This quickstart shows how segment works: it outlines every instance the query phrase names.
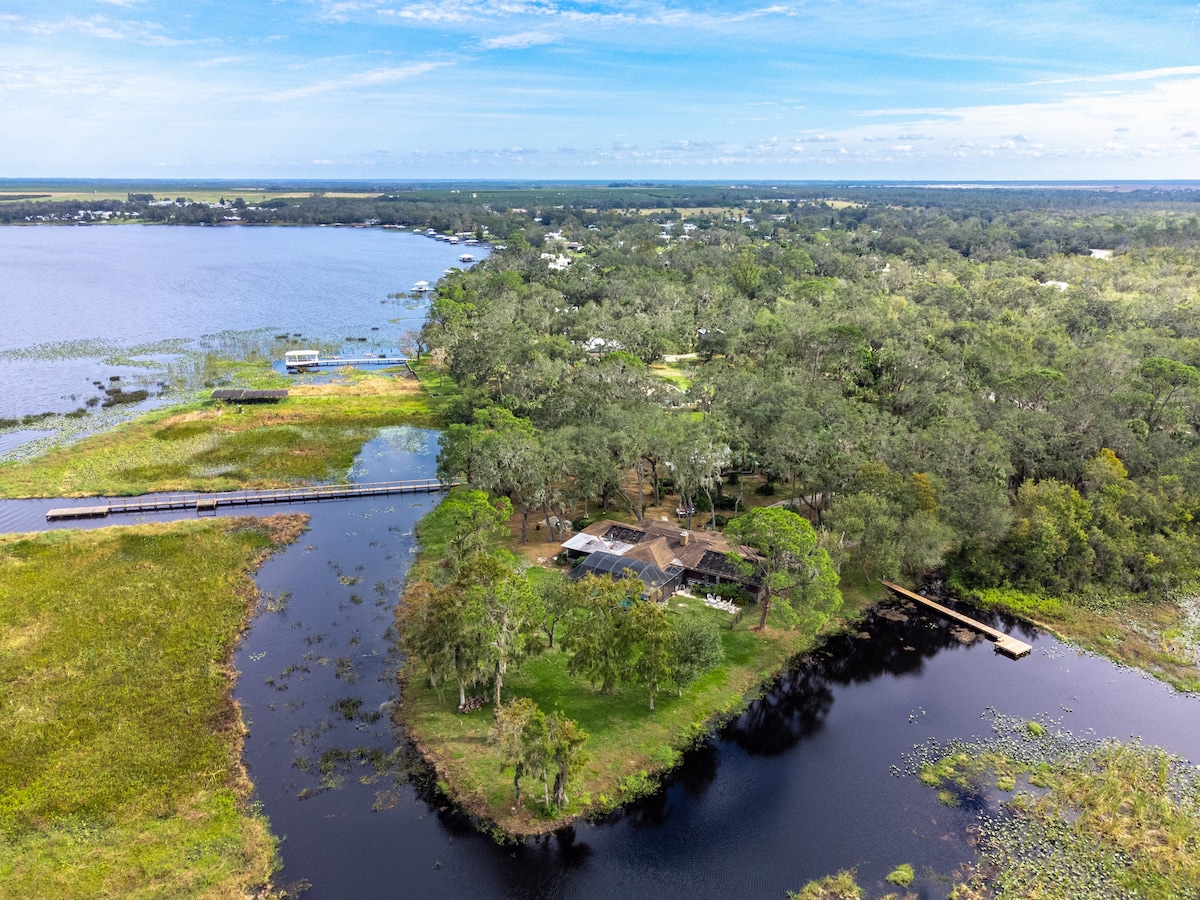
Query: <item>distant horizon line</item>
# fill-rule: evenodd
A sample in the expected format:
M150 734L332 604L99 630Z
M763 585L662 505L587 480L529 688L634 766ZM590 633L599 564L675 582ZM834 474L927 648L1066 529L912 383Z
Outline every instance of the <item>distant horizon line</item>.
M625 188L686 185L725 186L731 189L790 186L977 188L999 187L1080 188L1158 187L1165 188L1200 189L1200 179L960 179L793 179L741 178L698 179L583 178L317 178L264 176L207 178L175 177L0 177L0 191L24 186L113 185L210 185L233 186L242 183L245 190L266 190L262 184L302 186L463 186L467 185L545 187L559 185Z

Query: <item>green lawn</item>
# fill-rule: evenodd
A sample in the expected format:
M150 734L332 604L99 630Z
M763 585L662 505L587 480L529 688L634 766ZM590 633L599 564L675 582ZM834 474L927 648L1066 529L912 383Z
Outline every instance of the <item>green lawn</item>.
M251 571L273 547L297 537L307 517L283 516L267 519L229 519L0 537L0 681L6 686L0 727L0 897L241 897L267 882L275 866L275 844L265 820L245 804L250 788L239 758L244 727L232 697L231 651L255 604Z
M565 671L568 655L555 649L529 659L505 680L505 698L531 697L544 712L559 709L591 735L585 749L590 759L569 792L570 804L556 819L547 818L541 807L541 786L530 781L523 785L523 806L513 808L512 769L503 767L496 749L486 742L493 711L491 707L465 715L457 713L457 691L449 687L441 699L420 672L409 669L403 693L403 718L418 745L434 764L444 788L468 810L491 821L510 835L549 831L572 818L613 808L652 787L654 776L678 763L680 753L709 731L716 720L741 708L747 696L784 666L788 659L815 646L820 636L771 628L762 634L750 630L758 618L751 611L732 629L721 630L727 661L703 676L679 697L673 690L658 694L652 712L644 689L623 685L607 696ZM667 602L672 616L707 616L728 627L732 616L679 595ZM848 585L843 615L851 618L879 597L863 585Z

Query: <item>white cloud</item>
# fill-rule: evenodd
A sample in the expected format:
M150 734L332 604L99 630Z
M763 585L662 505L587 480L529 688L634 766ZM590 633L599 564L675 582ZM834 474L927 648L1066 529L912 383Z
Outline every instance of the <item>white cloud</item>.
M1200 66L1179 66L1088 76L1077 76L1030 82L1026 85L1033 86L1038 86L1083 83L1110 83L1160 79L1167 78L1196 76L1200 74Z
M51 37L64 33L75 33L104 40L125 41L156 46L178 46L197 43L197 41L174 38L167 35L163 26L157 22L117 20L103 15L94 15L86 19L70 16L55 20L30 21L14 16L6 16L1 21L11 29L38 36Z
M447 64L438 62L421 62L397 67L381 68L355 73L309 85L271 93L268 99L280 102L285 102L303 99L318 95L364 87L371 87L392 84L425 74Z
M556 42L559 38L555 35L545 31L529 31L520 33L489 38L481 41L481 46L485 49L522 49L534 46L549 44Z

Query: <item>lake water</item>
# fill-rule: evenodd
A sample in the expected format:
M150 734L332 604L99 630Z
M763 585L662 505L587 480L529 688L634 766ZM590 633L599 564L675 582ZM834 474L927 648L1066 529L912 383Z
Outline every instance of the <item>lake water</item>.
M435 282L445 270L457 266L462 247L394 230L321 227L163 227L126 225L98 227L0 227L0 289L5 317L0 333L0 420L85 409L88 414L79 420L54 420L34 427L78 431L105 427L146 405L103 411L106 386L148 390L150 405L183 362L207 350L235 356L250 350L278 354L311 341L356 354L396 354L403 334L423 322L427 300L408 294L417 281ZM19 441L0 442L0 460ZM473 256L486 257L487 247L473 247Z

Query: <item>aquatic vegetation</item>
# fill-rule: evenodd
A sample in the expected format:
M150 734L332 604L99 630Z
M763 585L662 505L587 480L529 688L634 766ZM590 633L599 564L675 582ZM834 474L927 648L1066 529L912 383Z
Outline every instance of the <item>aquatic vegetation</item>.
M788 892L788 900L861 900L863 893L861 888L857 884L854 870L847 870L821 879L809 882L798 892Z
M240 414L208 400L152 412L105 433L93 435L76 445L28 458L56 440L36 441L17 450L26 461L0 464L0 494L8 496L51 496L126 495L168 490L220 491L249 487L274 487L319 482L344 481L362 444L384 428L405 423L427 423L432 417L415 381L365 375L346 384L295 387L291 396L280 405L246 405Z
M953 896L964 898L1063 898L1192 898L1200 894L1200 769L1162 750L1137 743L1083 740L1043 723L1029 723L992 714L993 737L982 741L923 746L910 762L923 781L962 801L978 803L981 812L976 836L981 856L967 881Z
M915 878L915 873L911 864L905 863L897 867L886 876L886 881L901 887L907 887L912 883Z

